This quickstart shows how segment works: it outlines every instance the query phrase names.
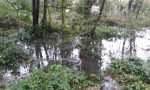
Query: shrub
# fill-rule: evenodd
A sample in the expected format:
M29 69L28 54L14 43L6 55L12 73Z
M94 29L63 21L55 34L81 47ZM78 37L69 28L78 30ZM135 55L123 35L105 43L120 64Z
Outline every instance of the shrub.
M124 61L122 60L118 60L114 61L106 71L108 75L112 76L116 81L125 87L125 90L145 90L146 86L146 85L150 83L150 70L144 66L139 59L135 59L131 58L129 59Z
M53 65L49 67L44 69L39 70L34 73L27 78L23 80L19 83L18 82L18 87L13 89L17 90L79 90L84 87L91 86L95 85L92 81L88 80L86 76L83 72L77 72L76 70L76 72L66 67L59 65Z
M17 19L9 15L7 15L3 17L0 17L0 28L1 28L11 29L16 28L20 26L19 20L18 22Z
M2 53L1 52L0 62L0 66L1 64L0 68L4 70L12 70L12 73L16 74L17 71L20 66L20 64L25 63L25 61L29 60L28 59L28 55L20 48L19 47L17 44L10 42L6 42L8 43L2 43L0 46L0 50Z

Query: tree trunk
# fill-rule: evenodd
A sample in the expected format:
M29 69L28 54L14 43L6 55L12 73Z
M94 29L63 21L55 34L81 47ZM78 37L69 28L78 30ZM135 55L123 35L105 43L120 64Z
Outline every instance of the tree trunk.
M134 0L129 0L128 7L128 11L131 11L132 5L132 4Z
M103 0L101 5L99 6L101 6L99 14L96 20L95 19L95 24L91 32L92 36L93 34L94 36L95 32L98 22L101 18L102 13L104 8L104 6L106 2L106 0Z
M143 3L143 1L142 1L138 3L140 4L139 5L136 15L136 20L138 17L138 15L142 7Z
M84 11L84 16L86 19L90 17L91 13L91 9L93 5L97 0L85 0Z
M36 30L38 26L39 12L39 4L40 4L39 0L32 0L32 10L33 20L33 24L34 30Z
M62 0L61 5L61 15L62 23L62 27L64 27L64 21L65 23L64 18L64 0Z
M42 29L45 30L47 25L47 10L48 4L48 0L44 0L44 7L43 16L42 25Z

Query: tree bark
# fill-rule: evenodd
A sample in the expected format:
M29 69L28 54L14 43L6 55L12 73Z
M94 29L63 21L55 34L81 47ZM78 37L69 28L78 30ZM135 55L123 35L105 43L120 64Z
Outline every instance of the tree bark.
M86 19L90 17L91 13L91 9L93 5L97 0L85 0L84 11L84 16Z
M137 20L138 16L143 4L143 1L141 1L140 3L139 1L139 6L136 14L136 18Z
M61 5L61 15L62 23L62 27L64 27L64 0L62 0Z
M131 11L133 0L129 0L128 7L128 11Z
M96 20L95 19L95 24L91 32L92 35L96 34L95 33L96 28L98 24L98 22L101 18L102 13L104 8L104 6L106 2L106 0L103 0L102 3L99 14Z
M32 8L33 22L33 26L35 31L38 26L39 12L39 7L40 3L39 0L32 0Z
M44 0L44 7L43 16L42 25L42 29L45 30L47 25L47 10L48 4L48 0Z

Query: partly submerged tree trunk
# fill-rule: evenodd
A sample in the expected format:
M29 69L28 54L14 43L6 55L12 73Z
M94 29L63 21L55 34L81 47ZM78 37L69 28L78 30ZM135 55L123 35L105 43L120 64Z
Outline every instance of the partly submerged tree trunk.
M42 25L42 29L45 30L47 25L47 10L48 4L48 0L44 0L44 7L43 16Z
M98 24L98 22L101 18L102 13L104 8L104 6L106 2L106 0L103 0L101 6L99 3L100 9L99 14L96 20L95 19L95 24L92 30L91 31L92 36L94 33L95 35L95 31ZM100 4L100 1L99 2Z
M125 50L126 37L124 37L122 48L122 60L124 58Z
M33 26L34 30L36 30L38 26L39 12L40 1L38 0L32 0L32 8L33 22Z

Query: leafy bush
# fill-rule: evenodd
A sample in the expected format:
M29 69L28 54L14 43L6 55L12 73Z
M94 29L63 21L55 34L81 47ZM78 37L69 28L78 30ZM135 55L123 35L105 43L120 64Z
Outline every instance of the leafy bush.
M4 0L0 0L0 12L1 10L0 17L0 27L3 28L7 28L8 29L18 26L18 23L16 17L15 19L16 14L15 16L16 13L13 9L11 5L9 4Z
M5 0L0 0L0 8L1 14L0 12L0 17L2 17L6 15L14 15L15 13L12 8L10 4L9 6L8 2L7 4Z
M18 87L13 89L16 90L79 90L84 87L91 86L95 85L94 84L92 81L88 80L85 74L81 72L77 72L73 71L70 69L66 67L59 65L53 65L49 67L44 69L39 70L34 73L24 80L22 80L22 81L18 83Z
M31 25L31 19L32 11L31 13L32 9L32 4L27 0L7 0L9 1L5 0L0 0L0 12L1 10L0 17L0 26L1 28L5 28L10 29L15 28L24 24L27 25Z
M20 26L19 20L18 22L17 19L11 16L12 15L7 15L3 17L0 17L0 28L4 28L9 29L15 28L19 26Z
M76 8L75 8L77 13L83 15L84 15L84 10L85 2L82 0L80 0L79 3L78 2Z
M4 43L0 44L0 48L1 54L0 61L1 69L6 70L12 70L12 74L13 72L15 74L20 66L20 64L25 63L25 61L29 60L28 59L28 55L20 48L19 47L17 44L10 42L6 42L8 43Z
M47 40L52 34L56 32L56 33L61 34L63 34L65 36L71 36L77 33L74 33L76 32L70 29L65 27L64 26L63 30L61 26L54 25L54 26L49 25L51 26L47 26L45 31L42 30L41 26L38 27L37 30L34 30L33 27L26 27L22 29L19 30L19 36L18 36L21 41L23 41L32 42L32 43L37 40L39 40L43 41L43 39L46 39Z
M150 84L150 70L144 66L144 62L143 65L139 59L129 58L131 59L126 60L122 61L124 60L118 60L114 61L106 71L108 75L112 76L116 81L125 87L125 90L145 90L147 84Z

